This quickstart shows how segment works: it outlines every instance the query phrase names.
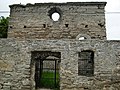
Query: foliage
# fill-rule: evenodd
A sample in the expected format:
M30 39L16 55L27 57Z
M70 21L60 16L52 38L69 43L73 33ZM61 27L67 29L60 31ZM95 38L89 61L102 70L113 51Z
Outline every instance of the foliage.
M54 81L55 75L55 73L54 72L46 71L48 72L43 72L42 75L41 82L41 86L45 88L50 88L55 90L59 90L59 73L57 71L56 76L56 86L55 83L55 79Z
M0 18L0 38L7 38L8 25L8 19L10 18L6 17L6 18L2 16Z

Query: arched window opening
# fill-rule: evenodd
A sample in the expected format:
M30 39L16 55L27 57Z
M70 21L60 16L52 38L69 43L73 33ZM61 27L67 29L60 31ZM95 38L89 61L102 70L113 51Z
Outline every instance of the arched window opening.
M91 38L89 35L85 34L81 34L77 35L76 39L79 40L90 40Z
M79 40L84 40L88 38L85 37L80 37Z

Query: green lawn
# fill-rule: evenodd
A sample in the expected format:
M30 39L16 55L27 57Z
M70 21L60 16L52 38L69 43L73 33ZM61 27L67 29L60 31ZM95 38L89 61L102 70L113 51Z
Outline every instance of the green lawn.
M49 71L45 71L43 72L42 72L41 85L41 87L54 89L55 90L59 90L59 72L56 72L56 86L55 83L55 72Z

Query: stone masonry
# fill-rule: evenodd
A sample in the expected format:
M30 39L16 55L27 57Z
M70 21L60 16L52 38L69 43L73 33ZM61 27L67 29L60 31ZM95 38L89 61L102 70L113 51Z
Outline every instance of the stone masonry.
M30 71L32 71L31 62L31 51L50 51L61 52L60 76L60 84L61 90L119 90L120 88L120 45L119 41L112 41L88 40L84 41L74 40L30 40L22 41L11 39L1 39L0 44L0 73L0 86L1 90L34 90L34 80L32 76L35 74ZM78 52L80 52L83 50L92 50L95 52L94 61L94 76L91 77L81 76L78 75Z
M32 57L32 52L37 51L43 51L60 52L61 56L60 68L59 72L60 76L60 90L120 90L120 41L106 40L105 17L104 10L105 2L74 2L76 3L70 2L72 3L43 3L35 4L19 5L21 4L15 5L11 5L10 20L9 24L8 39L0 39L0 90L39 90L35 88L36 83L35 80L35 61ZM78 73L79 67L78 63L79 59L79 53L87 50L94 51L94 69L93 67L94 72L92 76L79 75ZM57 21L52 21L51 14L57 11L60 15L60 19ZM85 37L84 40L79 40L80 37Z
M77 39L82 36L83 36L88 39L99 39L101 40L106 39L105 19L104 8L104 7L106 3L102 2L75 2L77 3L70 2L72 3L41 3L22 5L11 5L10 8L10 12L11 12L10 16L9 29L8 36L9 38L26 39L68 39ZM54 12L58 12L60 14L60 18L58 22L54 22L51 17Z

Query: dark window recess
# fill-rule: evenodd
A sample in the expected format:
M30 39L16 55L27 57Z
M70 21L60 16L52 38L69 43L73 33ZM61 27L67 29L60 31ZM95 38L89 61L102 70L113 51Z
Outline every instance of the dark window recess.
M27 28L25 25L24 28Z
M43 24L43 28L46 28L46 24Z
M89 76L93 76L94 74L94 52L89 50L87 50L85 51L79 52L78 57L79 57L78 62L78 75Z
M65 24L65 27L68 27L69 25L70 24Z

